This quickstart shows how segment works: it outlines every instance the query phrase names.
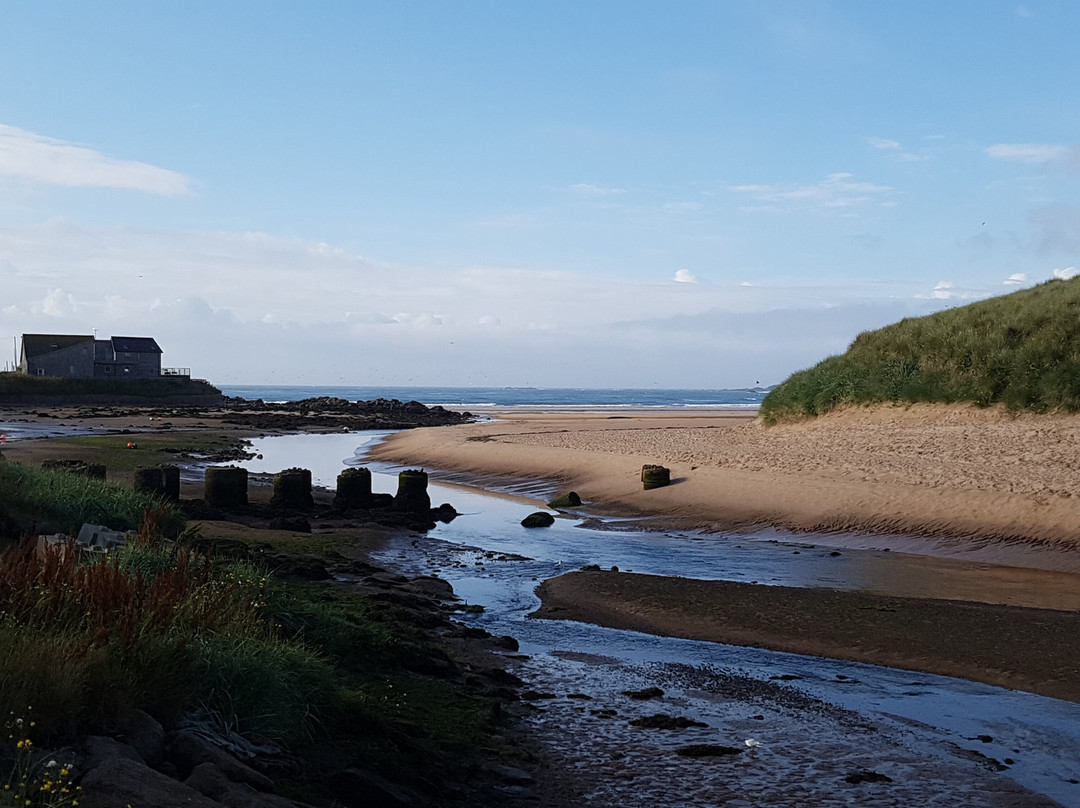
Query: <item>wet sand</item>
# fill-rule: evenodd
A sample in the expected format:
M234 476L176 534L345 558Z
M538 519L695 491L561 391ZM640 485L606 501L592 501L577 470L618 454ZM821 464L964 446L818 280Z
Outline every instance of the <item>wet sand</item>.
M775 526L797 531L893 534L893 549L904 549L903 536L944 538L979 546L981 560L1007 564L1019 563L1015 545L1064 551L1041 562L1041 566L1076 571L1074 551L1080 549L1080 442L1080 416L1022 415L965 407L923 406L850 410L803 423L765 427L751 414L735 412L643 413L630 416L507 412L494 422L398 433L372 451L373 459L425 465L478 475L554 480L565 489L575 489L594 510L610 514L652 518L656 525L709 530ZM640 469L646 462L669 466L674 484L664 488L642 491Z
M638 665L597 654L558 652L530 663L530 683L544 689L525 703L534 710L523 718L528 737L538 739L543 751L537 776L540 805L556 808L591 806L652 806L656 808L686 808L690 806L787 806L853 806L883 808L1050 808L1064 804L1023 787L994 770L990 754L1001 754L991 745L972 739L931 750L922 737L916 745L901 727L865 717L799 692L796 682L759 681L718 669L671 664ZM697 724L681 729L648 729L631 723L659 714L689 718ZM631 698L628 693L654 687L662 694L646 700ZM696 758L679 752L696 745L717 753ZM1071 785L1055 789L1071 797Z
M929 599L886 597L866 593L699 580L602 571L579 571L543 581L537 592L543 603L532 617L572 620L666 636L763 648L950 676L1080 702L1080 649L1066 638L1080 635L1080 613Z
M723 413L611 415L508 413L495 422L397 434L371 452L375 459L445 468L474 475L553 480L583 496L590 511L649 518L647 525L707 529L734 529L776 525L804 531L832 531L830 543L860 545L871 532L894 549L975 558L995 564L988 589L1038 586L1039 576L1022 569L1027 564L1071 580L1080 569L1080 500L1069 491L1069 476L1080 476L1080 418L1073 416L1019 416L955 406L851 411L808 423L765 428L749 414ZM1080 656L1068 640L1080 627L1076 610L1024 609L995 605L994 592L961 603L934 589L937 578L908 569L903 584L908 598L865 594L618 574L569 575L544 583L541 614L666 635L761 647L945 674L1080 701ZM671 467L674 484L644 492L639 471L646 462Z

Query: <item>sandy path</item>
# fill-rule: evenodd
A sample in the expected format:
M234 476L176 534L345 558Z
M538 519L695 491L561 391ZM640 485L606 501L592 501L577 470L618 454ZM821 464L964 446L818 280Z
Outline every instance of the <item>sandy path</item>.
M373 451L375 459L426 465L472 473L554 479L580 493L594 508L611 513L660 516L686 526L716 529L770 524L797 530L850 530L971 537L986 541L1017 540L1076 550L1080 543L1080 498L1073 493L1080 485L1080 416L1018 415L962 407L919 407L847 411L800 424L764 427L749 415L728 413L610 415L509 413L500 421L397 434ZM643 492L639 479L643 463L660 463L672 469L673 486Z

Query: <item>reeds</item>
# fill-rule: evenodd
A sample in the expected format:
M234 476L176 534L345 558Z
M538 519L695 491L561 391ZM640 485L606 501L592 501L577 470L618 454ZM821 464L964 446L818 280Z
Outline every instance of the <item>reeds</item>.
M61 737L83 726L109 725L130 707L139 707L165 720L198 706L228 717L231 724L259 739L279 741L304 737L332 691L332 668L318 655L298 641L280 636L262 598L267 577L216 565L205 556L183 547L151 547L144 543L102 560L78 562L74 544L44 547L28 539L0 556L0 711L35 703L42 731Z

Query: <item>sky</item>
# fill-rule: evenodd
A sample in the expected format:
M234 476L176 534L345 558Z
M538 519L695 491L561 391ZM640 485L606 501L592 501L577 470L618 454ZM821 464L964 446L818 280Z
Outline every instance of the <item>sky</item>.
M543 0L351 0L347 2L39 2L12 0L0 20L0 333L9 367L22 332L156 337L165 364L221 384L411 385L707 388L770 385L845 348L861 331L1076 273L1080 260L1080 64L1075 54L1080 2L912 1L901 3L747 0Z

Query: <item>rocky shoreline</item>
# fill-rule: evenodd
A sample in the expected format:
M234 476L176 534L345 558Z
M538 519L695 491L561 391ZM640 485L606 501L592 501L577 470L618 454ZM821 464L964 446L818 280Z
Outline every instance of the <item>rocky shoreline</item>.
M448 410L440 406L428 406L415 401L403 402L396 399L380 399L352 402L341 398L321 397L289 402L269 402L226 397L219 411L211 413L221 418L222 422L257 429L282 429L292 431L302 431L320 428L359 430L390 429L397 430L428 426L442 426L466 423L475 420L471 413Z
M128 421L123 428L151 429L192 427L210 422L258 431L293 432L339 430L403 430L426 426L462 425L475 419L471 413L448 410L440 406L430 407L415 401L403 402L396 399L378 399L370 401L352 401L331 397L318 397L298 401L280 402L224 397L223 401L207 406L101 404L71 402L66 406L55 406L45 403L0 404L0 415L6 424L56 424L66 421L73 421L83 425L107 427Z
M312 805L333 805L347 808L510 805L534 799L536 783L522 767L529 756L523 743L494 728L484 747L450 759L441 754L428 758L428 768L402 780L356 764L337 766L319 755L251 744L208 716L188 715L175 726L166 727L141 710L131 710L123 723L108 734L85 735L60 748L35 748L32 767L40 769L55 761L66 770L68 782L80 785L79 804L88 808L197 806L204 808L307 808ZM425 639L402 663L406 674L431 681L431 687L457 688L475 702L475 708L501 724L519 701L517 642L511 636L496 636L453 619L462 606L448 583L434 576L405 577L367 562L366 547L380 545L382 535L407 531L420 539L439 509L427 514L396 514L391 510L340 512L331 507L329 491L316 490L316 507L305 513L284 510L265 501L267 490L257 491L253 503L236 513L207 509L201 501L183 501L187 513L199 515L200 534L188 540L189 545L214 557L253 561L282 580L344 588L393 613L396 622L420 633ZM290 536L274 525L284 519L316 522L318 534L362 532L367 539L338 550L308 550L303 543L310 532L293 533L297 546L259 540L271 534ZM383 736L387 744L419 753L426 733L422 725L402 722L355 730Z

